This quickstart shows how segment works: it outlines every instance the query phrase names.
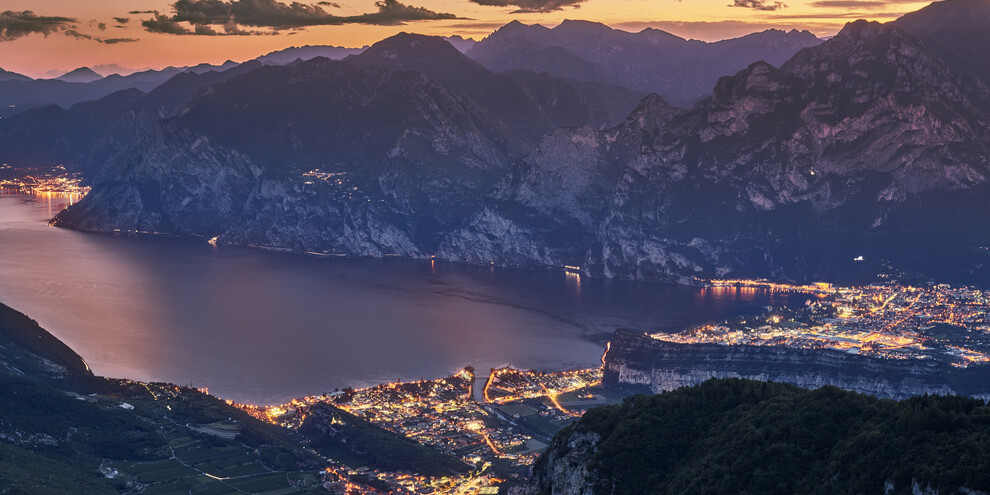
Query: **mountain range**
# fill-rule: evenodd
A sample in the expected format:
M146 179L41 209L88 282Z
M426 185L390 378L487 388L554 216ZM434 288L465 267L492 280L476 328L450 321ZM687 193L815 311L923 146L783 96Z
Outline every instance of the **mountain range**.
M705 97L708 89L714 86L719 77L737 72L758 59L778 66L800 50L823 42L808 31L790 31L770 30L712 43L696 40L688 40L657 29L648 28L636 33L614 29L599 23L570 20L552 28L536 25L526 25L517 21L507 24L471 48L466 54L494 71L524 70L581 80L620 85L638 90L660 94L668 101L683 106L688 106Z
M990 217L986 197L990 151L990 91L980 56L964 42L986 35L989 0L946 0L887 24L856 20L827 42L800 33L764 32L723 44L697 44L655 30L623 34L601 25L571 22L550 30L514 24L504 27L463 54L443 39L402 33L337 62L321 57L275 66L245 64L223 71L181 74L149 92L125 91L68 109L44 108L0 121L0 145L7 163L65 163L83 172L93 190L84 200L60 214L54 223L91 231L136 230L219 237L219 244L268 246L303 251L379 256L389 254L534 268L576 266L586 275L689 282L697 278L757 276L795 280L838 279L894 266L952 280L987 281ZM497 71L478 62L515 32L584 33L591 44L572 53L589 62L610 36L664 43L687 43L706 53L730 53L732 46L798 38L808 43L782 63L752 60L739 72L719 78L709 96L687 109L620 84L630 75L602 65L570 64L573 74L517 69Z
M687 112L674 108L658 97L648 97L623 125L607 130L578 129L552 133L496 187L486 208L446 240L439 252L452 259L518 264L577 265L607 276L685 280L691 277L768 276L808 279L821 276L839 276L853 269L853 258L896 260L899 265L953 273L983 274L987 203L983 198L987 180L989 90L984 82L940 59L925 43L897 26L856 21L823 45L804 49L778 69L761 61L733 76L720 79L711 97Z
M0 117L6 117L28 110L53 105L68 109L77 103L97 100L116 92L131 89L149 92L177 75L188 72L200 74L206 72L227 70L240 65L229 60L220 65L202 64L189 67L168 67L156 70L152 69L133 72L126 75L112 74L105 77L88 67L81 67L55 77L37 79L0 69ZM305 46L288 48L266 54L244 63L256 61L266 65L284 65L300 60L308 60L318 57L341 59L360 52L366 48L348 48L332 46Z

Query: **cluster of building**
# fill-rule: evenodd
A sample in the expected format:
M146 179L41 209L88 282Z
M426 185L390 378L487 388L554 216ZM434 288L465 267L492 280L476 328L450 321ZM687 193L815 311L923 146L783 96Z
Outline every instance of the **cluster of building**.
M296 399L287 404L265 407L238 405L260 419L291 429L299 428L307 416L308 409L321 402L326 402L379 426L456 457L475 468L471 473L460 477L426 478L409 472L389 472L366 468L334 467L325 474L326 486L344 493L376 493L374 487L383 483L397 493L495 493L498 484L509 478L523 478L552 434L528 423L515 407L522 408L543 424L565 424L574 420L581 410L563 407L557 396L600 385L602 369L546 373L505 368L491 371L483 385L477 384L473 368L469 368L443 379L387 383L364 389L347 389L323 395ZM364 483L372 478L375 483Z
M13 177L7 178L0 178L0 188L7 189L12 189L22 193L43 195L48 194L77 195L81 198L89 192L90 188L82 185L82 178L80 173L70 172L62 165L48 169L33 169L29 171L21 171ZM3 164L4 170L11 169L9 165Z
M325 188L329 185L329 189L338 199L372 201L360 189L357 185L353 184L348 177L348 172L326 172L319 169L314 169L307 172L303 173L303 184L307 186L313 186L318 184Z
M371 469L365 467L354 469L335 464L326 468L323 474L323 487L331 493L343 495L377 495L385 493L396 495L428 495L437 494L460 495L495 495L499 493L499 486L504 480L488 474L458 477L427 478L411 472L389 472Z
M831 349L889 359L934 359L944 361L958 367L990 362L990 291L973 288L938 285L920 287L895 284L852 287L834 287L826 285L792 286L774 284L773 290L791 290L814 294L802 309L773 308L761 315L701 326L680 334L657 333L652 336L657 339L681 343L716 343L730 345L784 346L796 348ZM759 281L740 281L739 288L758 287ZM722 283L721 288L732 287Z
M562 406L558 399L563 394L597 386L602 382L602 368L548 373L541 373L534 370L524 371L510 368L492 370L483 390L484 402L500 405L525 402L534 399L546 399L552 407L539 412L544 416L555 416L554 410L565 416L581 416L583 409L570 409Z

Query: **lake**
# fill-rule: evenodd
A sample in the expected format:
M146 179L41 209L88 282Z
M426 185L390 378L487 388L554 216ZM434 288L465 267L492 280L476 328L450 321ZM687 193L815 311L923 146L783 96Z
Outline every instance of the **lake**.
M727 291L717 293L677 285L593 279L559 271L528 271L405 259L344 259L268 252L249 248L217 248L200 239L87 234L48 226L47 221L73 199L59 195L37 196L0 193L0 301L28 315L82 355L95 372L102 375L206 387L217 396L247 403L266 404L349 386L365 386L386 381L441 377L472 364L480 371L506 364L528 369L555 370L596 366L609 335L618 327L675 330L694 324L760 310L764 305L803 302L806 296Z

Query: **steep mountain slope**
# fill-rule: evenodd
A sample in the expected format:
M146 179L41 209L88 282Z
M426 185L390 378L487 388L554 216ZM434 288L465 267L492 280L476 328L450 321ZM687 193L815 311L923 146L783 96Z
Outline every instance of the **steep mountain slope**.
M700 385L652 396L635 396L618 405L593 409L557 435L546 453L536 462L529 493L553 495L715 493L925 493L935 494L968 493L990 489L987 443L990 438L990 410L984 401L950 396L917 397L896 402L825 387L813 391L782 384L735 380L712 380Z
M450 91L468 96L505 124L515 133L520 144L519 155L528 152L541 136L552 128L588 125L596 128L621 122L644 94L614 86L583 83L522 72L495 74L467 57L441 38L402 33L377 43L362 53L348 58L347 62L363 67L384 67L396 70L414 70L422 72Z
M553 76L610 84L619 84L633 89L657 93L682 106L688 106L705 95L706 89L714 85L718 77L736 72L753 62L764 60L774 65L784 62L801 48L817 45L821 41L809 32L771 30L713 43L684 39L650 27L636 34L614 29L598 23L568 20L552 29L539 25L529 26L516 22L504 26L472 48L467 54L493 71L517 69L548 73Z
M804 279L841 274L858 255L920 265L943 274L985 274L978 248L988 242L987 203L981 198L988 179L990 91L976 79L945 64L918 39L895 26L857 21L822 46L802 50L779 70L763 61L719 82L711 98L691 111L678 111L656 97L648 98L624 125L605 131L580 130L554 132L498 185L487 207L440 248L443 256L468 261L531 265L580 265L591 273L622 277L689 280L693 277L772 275ZM960 265L938 266L943 258Z
M221 237L221 242L365 255L402 254L422 257L434 251L440 238L477 210L490 185L505 173L513 157L525 153L540 134L559 125L597 124L613 118L605 110L633 105L639 95L621 88L606 88L534 74L496 75L470 60L440 38L402 35L385 41L342 63L320 58L283 67L247 68L248 64L216 75L217 81L205 81L210 75L181 75L124 108L107 100L74 108L46 138L62 147L86 131L74 128L110 107L118 120L85 127L101 133L81 140L97 143L90 149L74 146L69 154L95 187L88 198L59 217L58 224L96 231L128 230L159 231ZM11 135L29 136L57 116L37 112L7 125ZM192 91L178 91L187 79L191 89L208 87L186 102ZM36 139L27 149L43 148Z
M986 28L990 23L990 0L952 0L933 3L918 11L906 14L893 23L927 42L931 49L958 68L975 73L986 82L990 82L990 32Z
M176 117L127 119L119 125L133 129L124 135L110 133L88 159L103 164L92 180L94 191L82 202L60 215L58 221L84 229L108 231L118 228L222 236L222 242L270 245L305 250L379 255L393 253L424 256L439 234L476 209L481 196L508 165L510 144L503 133L504 126L471 101L450 93L420 73L373 68L361 69L347 63L316 59L296 65L263 67L212 86L188 102Z

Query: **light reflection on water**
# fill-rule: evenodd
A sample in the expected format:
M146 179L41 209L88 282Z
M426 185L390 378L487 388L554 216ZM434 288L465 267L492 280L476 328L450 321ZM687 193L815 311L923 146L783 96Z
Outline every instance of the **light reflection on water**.
M740 289L704 290L677 286L592 279L571 273L511 270L459 265L429 260L375 259L343 259L277 254L248 249L213 247L201 240L97 235L46 227L46 222L72 198L0 194L0 301L30 315L80 353L97 373L146 380L163 380L209 388L213 394L243 402L270 403L306 394L385 381L443 376L469 364L481 370L506 364L544 370L597 366L604 342L616 327L640 328L645 331L668 330L751 311L773 302L803 302L804 297Z

